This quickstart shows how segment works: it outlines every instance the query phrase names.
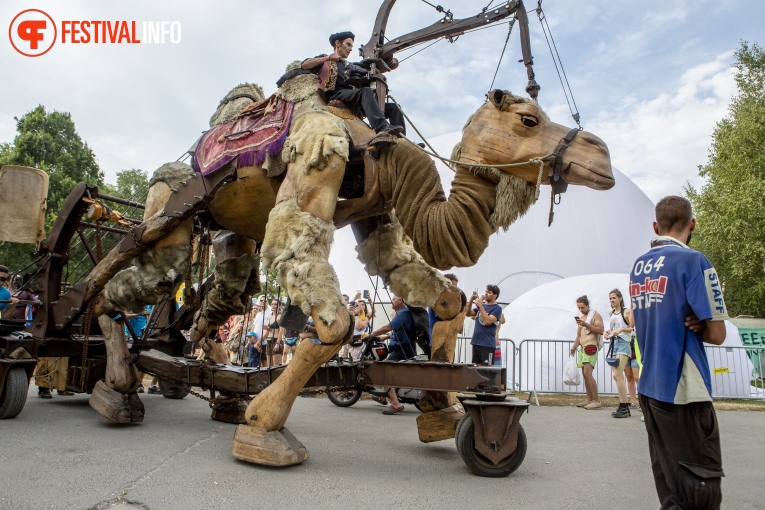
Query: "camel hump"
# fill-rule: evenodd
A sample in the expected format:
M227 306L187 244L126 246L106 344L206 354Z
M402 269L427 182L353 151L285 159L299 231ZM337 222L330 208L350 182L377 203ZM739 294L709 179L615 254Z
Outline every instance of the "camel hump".
M263 101L265 97L263 90L259 85L251 83L243 83L236 86L229 91L220 102L215 112L210 119L209 124L212 127L230 122L236 119L240 112L251 103Z

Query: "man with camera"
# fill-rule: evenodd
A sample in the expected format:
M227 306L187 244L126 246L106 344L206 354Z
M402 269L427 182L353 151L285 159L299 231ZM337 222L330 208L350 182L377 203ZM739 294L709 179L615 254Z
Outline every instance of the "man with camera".
M324 54L313 58L308 58L301 63L301 69L319 75L319 88L324 91L326 101L337 100L350 107L361 108L376 133L384 133L396 136L405 133L403 114L395 104L386 103L384 113L379 106L375 91L368 86L368 69L357 63L350 63L346 60L352 51L355 38L354 34L348 31L331 34L329 41L333 48L333 53L328 55ZM395 57L391 62L390 68L394 70L398 63Z
M479 296L477 291L474 291L470 298L467 309L467 317L473 318L476 322L471 340L472 352L472 363L492 366L496 348L496 332L502 312L502 308L496 301L499 296L500 290L498 285L488 284L484 296Z

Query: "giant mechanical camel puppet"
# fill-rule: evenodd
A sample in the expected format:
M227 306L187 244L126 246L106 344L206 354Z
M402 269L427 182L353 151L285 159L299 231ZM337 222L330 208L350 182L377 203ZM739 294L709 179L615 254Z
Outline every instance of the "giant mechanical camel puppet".
M349 341L353 330L334 269L327 261L335 227L351 224L358 241L358 256L370 275L381 275L394 293L412 305L433 308L444 320L433 332L433 352L449 351L464 316L464 295L436 270L475 265L495 231L507 228L535 202L541 184L565 182L605 190L614 184L607 147L598 137L551 122L534 99L524 99L502 90L490 91L487 101L466 122L461 143L454 149L455 175L447 201L433 160L407 139L374 139L374 132L359 119L325 103L317 91L315 75L299 75L285 82L266 103L258 86L232 91L211 120L211 125L235 122L241 110L269 112L289 104L292 122L282 148L255 160L235 159L217 171L227 173L226 181L207 196L205 209L219 230L212 239L217 262L214 284L197 310L192 335L214 361L225 362L223 351L210 340L210 333L231 315L243 313L250 295L259 290L259 267L276 270L292 304L314 319L320 342L301 341L288 368L248 405L234 442L235 457L269 465L302 462L308 454L284 426L298 393L315 371ZM142 421L143 407L135 392L138 386L137 369L130 364L122 328L112 318L118 311L139 309L174 294L192 262L192 217L175 209L187 183L199 177L189 165L174 163L161 166L152 177L142 226L134 230L132 249L113 249L89 275L84 303L89 303L89 315L97 319L106 340L108 370L91 395L91 404L101 415L118 422ZM363 185L363 192L340 201L352 170Z

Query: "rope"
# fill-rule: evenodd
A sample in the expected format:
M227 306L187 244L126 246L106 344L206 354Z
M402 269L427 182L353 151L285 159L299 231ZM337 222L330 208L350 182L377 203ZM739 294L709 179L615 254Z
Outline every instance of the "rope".
M432 151L428 151L404 137L403 139L416 147L427 155L437 158L453 171L456 171L455 166L460 166L468 169L509 168L525 166L531 164L539 164L539 170L535 192L535 201L539 198L544 167L545 162L553 158L553 152L541 157L531 158L524 162L492 165L468 163L441 157L424 137L394 98L389 95L388 97L397 107L408 122L418 135Z
M508 25L508 32L495 72L491 82L491 84L488 90L491 91L493 88L494 83L496 78L505 52L516 20L517 20L517 16L512 19ZM489 6L492 4L490 2Z
M552 35L552 33L541 6L542 0L539 0L536 11L554 64L572 117L581 130L580 115L571 90L565 71Z

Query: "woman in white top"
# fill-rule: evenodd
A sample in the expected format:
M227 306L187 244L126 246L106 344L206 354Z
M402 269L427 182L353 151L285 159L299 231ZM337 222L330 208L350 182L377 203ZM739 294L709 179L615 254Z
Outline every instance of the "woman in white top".
M612 413L612 417L619 418L630 417L630 411L624 370L631 356L631 337L633 320L632 311L624 307L624 301L621 293L617 288L609 292L609 301L612 307L609 320L609 326L604 332L604 336L611 341L613 347L612 355L619 359L619 365L612 368L613 377L616 383L620 402L618 409Z

